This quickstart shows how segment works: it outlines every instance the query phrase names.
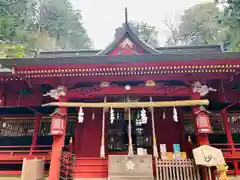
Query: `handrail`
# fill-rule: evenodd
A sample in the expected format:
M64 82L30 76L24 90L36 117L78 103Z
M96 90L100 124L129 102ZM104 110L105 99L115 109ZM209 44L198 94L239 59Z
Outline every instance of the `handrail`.
M51 146L47 145L38 145L34 146L0 146L0 159L5 160L12 160L16 159L20 160L25 157L42 157L46 159L46 160L49 159L52 151L51 150Z
M28 149L35 148L33 149L40 148L50 148L53 146L49 145L37 145L33 146L29 145L30 146L0 146L0 152L2 148L3 149L18 148L30 148Z
M221 149L223 151L234 151L232 152L236 151L240 151L240 144L238 143L217 143L219 144L215 143L217 144L210 144L211 146Z

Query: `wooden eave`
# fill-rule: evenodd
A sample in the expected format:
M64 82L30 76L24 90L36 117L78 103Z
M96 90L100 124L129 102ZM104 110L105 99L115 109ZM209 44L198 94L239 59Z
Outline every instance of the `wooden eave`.
M223 50L224 49L220 46L222 45L201 45L195 46L191 45L188 45L184 46L175 46L159 47L154 49L158 50L162 55L163 53L168 54L173 54L192 53L196 53L211 52L213 53L218 52L222 52ZM94 56L103 50L99 50L93 49L88 50L84 50L80 49L81 50L59 50L45 51L41 51L39 52L37 57L42 58L50 58L67 57L90 56Z
M83 57L61 58L35 58L13 59L0 59L0 63L5 66L14 68L14 73L8 76L0 76L0 81L11 80L15 80L27 78L40 78L63 77L76 77L89 78L98 76L103 77L110 76L115 77L124 76L122 77L131 76L168 76L175 75L180 76L186 74L202 74L199 76L209 76L209 73L220 74L224 75L231 74L238 74L240 71L240 53L226 52L219 53L209 53L187 54L182 54L178 55L174 54L145 55L127 56L103 56Z
M76 66L77 65L109 65L129 63L137 63L141 64L146 63L146 65L149 63L165 63L169 64L174 63L180 63L178 64L189 62L187 63L198 64L202 61L207 62L211 62L209 63L214 64L220 61L227 61L230 65L232 60L237 60L239 63L240 57L240 52L215 52L217 53L207 52L209 53L203 52L205 53L193 53L171 54L146 54L131 56L125 55L127 56L86 56L70 57L48 58L33 58L11 59L0 59L0 63L5 67L11 68L16 67L27 67L46 66L54 68L54 67L70 65Z

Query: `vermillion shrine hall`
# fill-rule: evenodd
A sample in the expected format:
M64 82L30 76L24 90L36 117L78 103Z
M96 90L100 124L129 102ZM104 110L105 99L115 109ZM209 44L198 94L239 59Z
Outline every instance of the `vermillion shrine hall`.
M125 165L129 171L122 169L128 173L143 166L143 171L138 172L139 177L146 172L159 179L165 180L176 179L173 174L164 178L161 173L166 171L157 168L157 161L165 158L170 161L178 158L185 162L193 162L193 149L202 145L209 145L221 149L229 168L227 174L240 175L239 161L240 157L240 118L240 53L234 52L227 52L222 45L185 46L164 47L154 48L139 39L137 35L130 27L127 18L121 29L116 32L113 42L103 50L69 50L45 51L39 52L35 58L9 59L0 59L1 68L0 73L0 179L21 174L22 170L23 159L44 159L45 165L45 174L49 180L68 179L81 179L94 178L105 179L110 177L117 170L109 163L115 163L109 157L114 157L119 165L124 161ZM193 177L207 179L200 168L200 173L193 173ZM139 167L134 161L140 155ZM214 168L210 171L214 175ZM130 156L132 161L127 161Z

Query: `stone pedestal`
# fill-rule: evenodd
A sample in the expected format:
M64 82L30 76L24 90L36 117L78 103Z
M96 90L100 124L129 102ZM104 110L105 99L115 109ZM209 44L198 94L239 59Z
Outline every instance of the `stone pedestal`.
M153 174L152 157L151 155L146 155L142 156L136 155L129 157L126 155L111 155L109 156L108 165L108 179L111 180L153 180L154 178Z

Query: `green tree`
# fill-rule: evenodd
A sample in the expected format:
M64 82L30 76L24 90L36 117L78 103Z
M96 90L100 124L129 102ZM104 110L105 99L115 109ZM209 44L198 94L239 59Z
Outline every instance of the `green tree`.
M156 47L158 46L158 42L157 38L158 36L158 32L155 26L152 26L144 22L136 22L130 21L132 22L128 22L129 26L131 29L139 38L140 39L146 43L154 47ZM122 31L122 28L124 25L122 27L118 27L116 30L116 32L115 36L118 36L118 33Z
M240 0L217 0L215 1L223 6L224 6L224 15L220 17L221 23L225 27L224 32L222 35L223 39L225 43L228 47L228 50L233 51L240 51L240 20L239 22L240 16Z
M80 11L74 10L68 0L36 0L32 3L31 8L34 15L37 20L33 26L32 25L33 29L37 29L38 35L42 33L48 32L49 36L54 39L56 39L56 48L65 49L72 49L91 48L92 43L85 30L81 22L82 18Z
M17 47L24 47L23 50L28 52L32 49L68 49L91 48L92 43L85 30L81 21L82 21L81 13L78 11L73 9L71 5L68 0L0 0L0 45L2 46L1 51L3 57L10 57L5 53L12 51L12 49L18 49L21 55L22 50Z
M171 46L181 44L179 34L178 26L174 23L172 18L170 18L166 20L165 21L164 23L168 30L170 34L167 39L165 43L167 46Z
M130 26L133 30L138 36L141 40L150 45L154 47L157 47L158 45L158 39L157 41L158 36L158 32L155 26L149 25L148 23L144 22L129 22Z
M215 3L203 3L205 4L200 4L193 6L186 10L185 10L183 15L182 15L180 24L178 28L179 40L183 42L181 43L188 44L193 44L197 45L206 44L218 43L218 36L222 29L221 25L219 25L219 17L221 13Z
M22 45L17 45L9 43L5 43L3 42L1 43L0 44L0 58L22 58L27 54L29 53L27 49Z

